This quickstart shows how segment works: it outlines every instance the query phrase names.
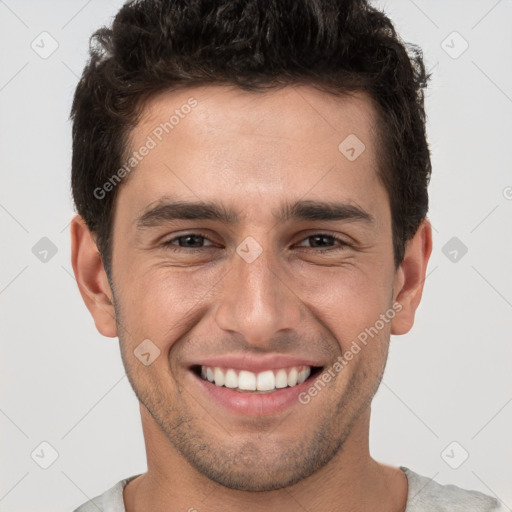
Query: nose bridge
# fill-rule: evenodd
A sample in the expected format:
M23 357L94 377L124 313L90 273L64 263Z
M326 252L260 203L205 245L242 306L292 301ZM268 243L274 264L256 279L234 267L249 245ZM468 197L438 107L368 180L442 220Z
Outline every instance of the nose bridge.
M247 342L253 344L264 344L280 330L296 328L300 321L300 299L292 292L290 284L286 283L282 273L279 268L279 263L270 249L259 249L249 240L247 245L241 244L233 258L232 268L223 281L222 297L216 311L216 322L221 329L238 332L243 335ZM256 258L252 259L257 252L259 253ZM245 257L252 252L252 257Z

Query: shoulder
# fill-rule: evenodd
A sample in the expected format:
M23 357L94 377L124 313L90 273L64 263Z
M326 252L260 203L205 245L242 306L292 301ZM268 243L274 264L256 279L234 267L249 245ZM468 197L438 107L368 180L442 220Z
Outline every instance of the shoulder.
M407 468L401 466L400 468L406 474L409 487L407 501L406 512L498 512L505 510L497 499L477 491L467 490L454 485L443 485L436 482L432 479L418 474Z
M102 494L97 496L86 502L72 512L125 512L125 508L123 498L123 490L127 483L140 475L135 475L118 482L113 486Z

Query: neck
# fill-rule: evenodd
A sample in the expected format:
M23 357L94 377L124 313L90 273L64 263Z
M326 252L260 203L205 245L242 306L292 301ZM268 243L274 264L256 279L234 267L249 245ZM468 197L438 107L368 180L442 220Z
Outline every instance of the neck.
M372 459L369 453L369 426L370 412L369 408L361 415L342 446L329 463L307 478L289 487L267 492L252 492L229 489L207 478L190 465L170 444L164 434L143 406L141 406L142 423L146 447L148 471L129 483L124 490L126 512L140 512L144 510L173 512L187 510L194 511L223 512L227 510L243 510L247 512L266 510L279 510L283 512L295 512L299 509L312 510L320 508L326 512L358 512L379 510L383 512L404 512L407 495L407 479L400 469L381 464Z

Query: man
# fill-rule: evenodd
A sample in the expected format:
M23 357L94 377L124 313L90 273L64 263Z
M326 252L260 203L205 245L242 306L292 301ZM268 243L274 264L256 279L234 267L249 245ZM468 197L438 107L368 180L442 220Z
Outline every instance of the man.
M421 296L432 243L427 190L431 169L422 96L427 79L419 50L401 43L388 18L362 0L257 0L209 2L205 0L142 0L125 4L109 27L98 31L72 105L73 133L72 187L78 214L72 221L72 263L80 291L100 333L118 338L127 375L139 400L149 471L127 478L77 510L119 512L301 510L411 512L436 510L497 511L497 500L477 492L438 484L406 468L379 464L369 454L370 406L384 372L391 335L410 331Z

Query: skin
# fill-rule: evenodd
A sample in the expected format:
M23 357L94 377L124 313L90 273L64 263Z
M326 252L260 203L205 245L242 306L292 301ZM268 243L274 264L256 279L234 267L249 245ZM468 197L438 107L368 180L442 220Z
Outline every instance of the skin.
M199 104L145 157L119 187L115 209L111 290L94 239L79 215L72 221L72 262L79 289L101 335L119 337L125 370L139 400L149 471L124 487L126 511L223 510L281 510L404 511L408 487L404 473L398 468L378 463L369 454L369 427L371 404L385 367L391 335L409 332L421 297L432 241L431 223L425 219L408 246L400 268L394 268L389 198L377 175L379 157L375 131L376 116L370 99L362 94L337 98L305 85L258 94L225 86L209 86L159 94L146 105L139 123L131 133L132 148L139 148L155 127L193 96ZM396 302L402 309L307 405L296 403L282 413L248 418L224 409L204 396L187 367L200 357L231 354L291 354L319 361L327 367L343 354L362 331L375 323ZM137 218L150 208L171 198L183 201L217 201L238 214L239 223L231 224L214 220L174 220L137 230ZM342 202L359 207L375 218L372 223L354 220L277 220L273 215L284 203L299 200ZM143 365L132 353L143 339L149 339L162 351L150 366ZM349 134L355 134L367 147L352 163L337 148ZM237 246L250 235L264 250L250 265L236 253ZM321 233L339 237L351 246L324 238L329 253L321 253L310 236ZM189 232L205 234L209 239L193 239L194 253L175 238ZM176 253L162 243L171 241Z

